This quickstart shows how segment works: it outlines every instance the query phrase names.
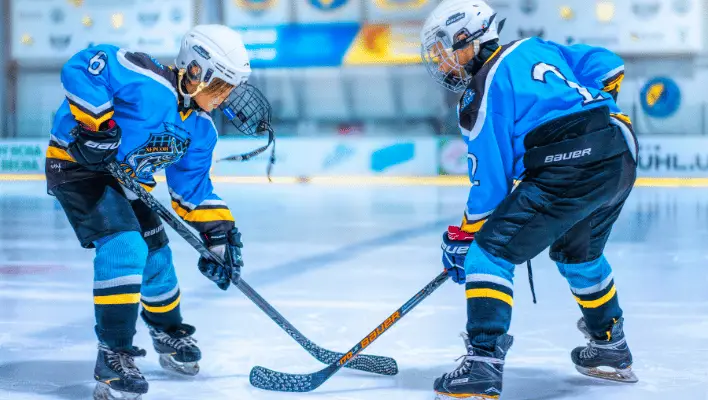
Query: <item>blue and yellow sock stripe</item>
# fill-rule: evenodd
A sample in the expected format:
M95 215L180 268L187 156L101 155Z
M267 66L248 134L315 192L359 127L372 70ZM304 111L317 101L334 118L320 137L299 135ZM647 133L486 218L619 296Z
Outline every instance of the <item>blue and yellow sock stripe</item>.
M106 306L130 304L138 304L140 299L140 292L142 276L138 275L130 275L107 280L94 282L94 287L93 291L94 299L94 304Z
M508 286L502 284L485 281L474 281L466 283L466 297L468 301L478 299L494 299L506 304L511 307L513 307L513 289Z
M181 298L181 293L178 287L176 287L165 294L154 296L141 296L141 303L143 307L147 312L155 314L163 314L174 310L179 306Z
M596 309L605 305L613 299L616 295L616 287L612 278L605 287L600 290L590 293L574 293L574 298L583 309Z

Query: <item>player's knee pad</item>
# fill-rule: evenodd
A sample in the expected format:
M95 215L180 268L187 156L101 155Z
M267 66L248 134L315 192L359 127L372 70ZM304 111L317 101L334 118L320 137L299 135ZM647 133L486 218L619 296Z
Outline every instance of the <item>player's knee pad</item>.
M584 294L602 290L609 285L613 278L612 269L603 254L598 258L588 262L571 264L556 262L558 268L561 274L565 277L569 284L573 293L579 293Z
M162 295L176 289L178 285L177 278L174 267L171 249L167 246L164 246L157 250L150 252L148 256L146 266L144 272L144 276L142 292L143 296L151 297Z
M468 277L475 274L480 275L487 275L501 278L510 283L513 282L514 271L515 265L499 257L494 256L481 248L475 240L470 247L467 255L465 259L465 272Z
M146 322L161 329L167 329L182 322L179 307L181 295L173 263L171 250L168 245L157 250L150 252L145 270L141 295L141 300L144 311L143 316Z
M100 239L94 242L96 249L96 256L94 260L94 281L101 281L129 276L142 276L146 263L148 255L148 248L140 233L135 231L117 233Z

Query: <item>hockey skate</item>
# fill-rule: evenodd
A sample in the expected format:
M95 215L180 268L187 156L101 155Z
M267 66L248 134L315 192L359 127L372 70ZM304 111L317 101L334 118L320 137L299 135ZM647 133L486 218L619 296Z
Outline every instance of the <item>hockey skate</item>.
M159 356L160 365L165 369L173 371L183 375L192 376L197 375L199 371L199 367L198 362L201 358L201 352L196 344L196 340L191 336L196 330L193 326L185 324L181 324L178 329L170 332L161 331L153 327L148 324L149 332L153 340L153 345Z
M572 360L579 372L588 376L620 382L633 383L639 382L631 368L632 362L632 356L623 331L623 318L616 321L609 332L610 340L595 338L589 332L584 319L582 317L578 322L577 327L589 341L587 346L575 348L571 353Z
M490 351L476 348L471 345L467 334L463 332L462 336L467 350L467 355L463 356L463 362L453 371L435 380L434 387L437 395L435 400L457 400L461 399L478 400L498 399L501 394L504 359L507 352L513 343L513 337L505 334L499 337L496 342L494 351Z
M142 357L146 355L146 351L135 347L125 350L115 351L100 343L95 369L95 378L97 382L93 395L94 400L114 400L123 399L138 400L142 398L141 395L148 392L148 383L134 363L134 357Z

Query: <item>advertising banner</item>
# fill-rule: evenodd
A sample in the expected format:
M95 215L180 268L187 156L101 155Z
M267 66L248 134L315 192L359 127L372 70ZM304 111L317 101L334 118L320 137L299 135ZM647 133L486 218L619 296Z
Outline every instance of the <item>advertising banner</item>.
M362 9L360 0L298 0L294 2L295 6L296 18L296 23L316 23L321 22L330 23L353 22L360 22L362 18Z
M249 53L252 67L257 68L321 67L334 66L340 66L346 53L359 29L359 24L337 24L287 25L268 28L247 28L233 27L242 33L244 42Z
M607 48L621 54L654 55L688 53L697 53L703 50L703 36L705 9L705 2L697 0L546 0L489 0L489 4L494 7L500 18L506 18L506 25L501 35L502 41L509 41L532 36L537 36L564 44L573 44L580 43Z
M696 136L685 137L666 135L646 135L639 138L638 177L645 177L688 178L695 177L708 178L708 137ZM467 149L461 138L450 138L441 139L439 143L439 162L438 171L440 175L467 175Z
M66 0L13 0L11 6L12 27L11 32L11 53L13 59L22 61L65 60L82 49L98 44L110 44L137 51L142 51L157 57L173 57L178 53L181 36L194 24L194 13L192 0L174 0L170 1L154 0L104 0L100 1Z
M367 23L382 23L395 22L416 21L421 22L425 20L429 14L440 2L440 0L364 0L366 7Z
M366 65L381 64L385 65L398 64L412 64L421 62L419 34L422 27L421 23L399 23L388 25L366 25L361 28L346 55L344 61L345 65Z
M32 141L4 141L0 142L0 174L31 174L44 173L45 167L44 163L46 150L48 146L48 140L41 141L36 140Z
M229 26L252 27L269 27L286 24L292 22L291 13L291 2L288 0L223 0L224 23Z
M382 175L411 176L430 176L437 175L437 139L432 137L406 140L393 138L348 138L325 137L321 138L282 138L277 141L277 161L273 169L273 176L359 176ZM264 176L270 154L266 152L246 163L223 162L214 164L213 175ZM224 157L249 151L257 147L260 142L255 140L221 140L217 146L216 157Z

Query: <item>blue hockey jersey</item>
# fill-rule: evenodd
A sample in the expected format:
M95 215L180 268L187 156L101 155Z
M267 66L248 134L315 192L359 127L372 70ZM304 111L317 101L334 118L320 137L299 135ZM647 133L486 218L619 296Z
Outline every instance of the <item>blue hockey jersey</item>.
M523 157L525 153L524 140L527 134L544 123L577 112L603 106L610 109L612 123L620 127L636 160L636 148L629 119L622 114L615 101L624 75L623 61L613 53L605 49L583 45L565 46L535 38L529 38L500 47L475 75L473 80L463 93L458 106L460 128L468 149L469 178L472 183L462 227L465 231L476 232L498 205L512 190L515 181L524 174Z
M182 108L177 88L177 72L170 67L165 67L147 54L130 52L110 45L99 45L79 52L66 63L61 72L61 81L67 96L55 116L47 156L48 161L54 161L56 171L48 171L49 186L80 178L86 171L71 165L75 161L66 149L73 140L69 132L80 122L95 129L105 121L112 119L122 128L122 139L117 158L121 165L149 189L155 186L154 174L164 168L172 200L172 205L177 214L201 232L231 230L234 219L226 204L214 193L210 175L213 151L217 141L217 132L210 115L202 111Z

